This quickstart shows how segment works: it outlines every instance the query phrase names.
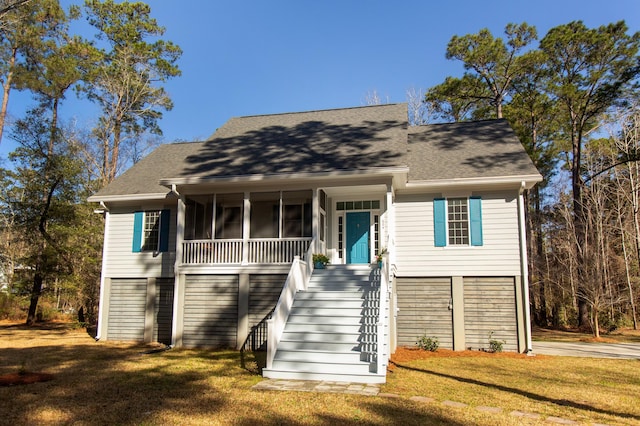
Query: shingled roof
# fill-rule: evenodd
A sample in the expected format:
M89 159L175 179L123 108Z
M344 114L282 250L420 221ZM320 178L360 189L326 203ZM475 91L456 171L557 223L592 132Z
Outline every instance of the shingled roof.
M232 118L213 134L208 141L170 144L161 146L91 198L97 201L109 196L166 194L169 190L158 182L188 178L200 181L230 177L263 176L299 173L319 173L361 171L389 168L409 168L409 181L429 181L443 179L533 175L539 174L505 119L408 127L406 103L375 106Z
M505 119L438 124L410 127L408 140L409 176L409 181L419 181L445 179L483 178L539 175L538 171L510 126Z

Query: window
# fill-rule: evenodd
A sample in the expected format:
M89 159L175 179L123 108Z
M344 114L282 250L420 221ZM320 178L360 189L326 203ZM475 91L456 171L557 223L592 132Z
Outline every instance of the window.
M371 209L375 210L380 209L380 200L369 200L367 201L358 201L336 202L336 210L340 211L351 210L371 210Z
M483 246L483 241L482 228L481 201L480 197L464 198L434 199L433 205L434 211L434 242L436 247L443 247L448 245L455 246Z
M447 200L448 205L447 206L448 212L447 216L448 230L448 241L450 245L469 245L469 229L467 198L453 198Z
M132 252L152 251L157 252L164 252L168 251L168 245L170 218L170 210L141 211L134 213L134 226Z

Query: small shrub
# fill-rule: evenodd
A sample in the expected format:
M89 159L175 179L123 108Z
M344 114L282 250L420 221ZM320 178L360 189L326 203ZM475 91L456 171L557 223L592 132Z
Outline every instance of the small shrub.
M324 265L328 264L330 260L326 255L318 253L312 255L312 261L315 263L320 263Z
M505 340L497 340L492 338L494 332L492 330L489 334L489 351L495 353L502 352L503 350L503 345L507 343L506 342Z
M423 337L419 337L416 344L420 349L429 351L434 352L438 350L439 344L437 337L428 337L425 335L421 336Z

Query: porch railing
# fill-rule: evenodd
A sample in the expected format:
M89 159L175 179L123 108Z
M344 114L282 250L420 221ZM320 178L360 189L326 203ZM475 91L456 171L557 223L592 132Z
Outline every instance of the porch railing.
M370 288L365 292L362 324L361 345L362 360L369 362L374 365L377 373L382 375L386 370L390 352L389 335L390 337L390 311L389 309L390 303L389 271L390 265L388 261L388 256L384 256L381 268L373 269L370 276Z
M296 255L304 259L311 242L312 238L288 238L286 239L251 239L246 241L246 250L245 252L245 241L241 239L193 240L183 241L183 248L182 263L189 265L234 264L248 264L265 263L288 264L292 263ZM246 251L247 258L243 256Z

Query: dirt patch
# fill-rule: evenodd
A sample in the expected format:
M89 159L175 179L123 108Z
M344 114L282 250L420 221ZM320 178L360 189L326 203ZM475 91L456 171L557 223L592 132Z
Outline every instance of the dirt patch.
M23 372L21 373L12 373L0 375L0 386L11 386L31 384L36 383L50 381L55 377L51 374L45 373L41 373Z

